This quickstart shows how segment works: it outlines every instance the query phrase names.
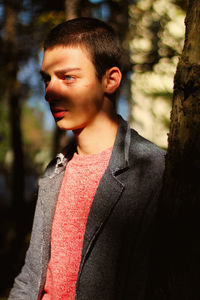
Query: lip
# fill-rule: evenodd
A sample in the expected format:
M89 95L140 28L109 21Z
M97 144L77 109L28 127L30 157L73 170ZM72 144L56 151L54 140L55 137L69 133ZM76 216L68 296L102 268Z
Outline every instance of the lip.
M53 114L54 118L58 119L59 118L63 118L66 112L67 111L56 111L58 112L53 112Z
M52 113L55 119L59 119L64 117L64 116L67 111L66 109L58 108L53 108L52 111Z

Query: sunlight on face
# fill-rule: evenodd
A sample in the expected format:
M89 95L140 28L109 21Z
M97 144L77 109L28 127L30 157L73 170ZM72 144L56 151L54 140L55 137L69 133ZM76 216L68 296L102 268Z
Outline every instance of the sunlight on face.
M103 108L104 96L104 90L102 82L99 81L96 75L96 71L88 53L85 49L78 47L63 47L59 46L52 49L45 51L41 71L42 76L45 83L45 98L49 103L51 111L56 121L57 125L60 129L69 130L81 129L90 124L96 118Z

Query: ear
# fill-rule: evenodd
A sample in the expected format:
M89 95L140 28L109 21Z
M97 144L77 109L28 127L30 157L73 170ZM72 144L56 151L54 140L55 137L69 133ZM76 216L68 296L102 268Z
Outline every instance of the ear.
M116 91L120 84L122 76L121 72L118 67L112 67L106 71L106 73L103 78L104 90L104 92L108 94L112 94Z

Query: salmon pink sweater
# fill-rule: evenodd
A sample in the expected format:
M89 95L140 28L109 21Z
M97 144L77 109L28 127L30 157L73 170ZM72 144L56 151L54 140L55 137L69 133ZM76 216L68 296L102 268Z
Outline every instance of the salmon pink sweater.
M58 198L52 226L51 239L51 257L48 265L46 281L42 300L52 300L63 299L70 300L75 299L75 289L81 258L84 235L88 216L93 199L97 188L103 174L108 165L112 150L112 147L100 153L89 155L79 155L75 153L72 159L68 162Z

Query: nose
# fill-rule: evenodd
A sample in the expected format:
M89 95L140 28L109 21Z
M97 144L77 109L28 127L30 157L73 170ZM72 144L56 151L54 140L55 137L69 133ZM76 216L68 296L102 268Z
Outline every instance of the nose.
M47 102L51 102L53 100L53 96L52 93L47 90L46 90L45 94L45 98Z
M51 80L48 84L45 89L45 98L47 102L51 102L58 97L58 93L59 89L58 88L58 83L57 85L56 81Z

